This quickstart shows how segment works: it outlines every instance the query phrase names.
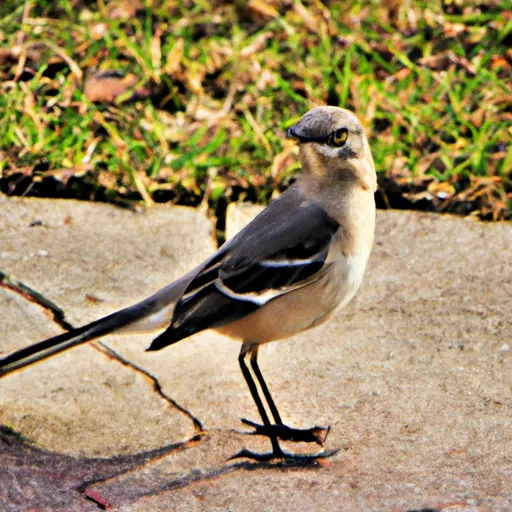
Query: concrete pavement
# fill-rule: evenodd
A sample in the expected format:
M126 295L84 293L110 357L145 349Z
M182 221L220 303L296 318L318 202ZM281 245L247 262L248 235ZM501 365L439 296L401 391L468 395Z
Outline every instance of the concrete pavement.
M0 424L7 426L0 434L0 501L10 510L98 510L98 505L124 511L194 510L410 510L424 507L454 511L512 510L512 355L512 224L485 224L455 217L405 212L378 212L376 244L362 289L354 301L328 323L293 339L269 345L262 352L260 364L286 422L295 426L332 425L326 448L341 447L340 454L310 469L226 461L243 447L266 451L268 441L231 431L242 428L238 418L259 419L237 365L239 344L208 331L158 353L144 353L152 336L116 336L73 350L0 381ZM0 290L0 351L7 352L61 331L63 323L45 300L63 309L66 321L78 326L143 298L193 267L214 250L210 222L195 209L161 206L139 214L107 205L64 201L0 198L0 271L7 275ZM228 232L232 233L259 211L257 207L238 206L229 211Z

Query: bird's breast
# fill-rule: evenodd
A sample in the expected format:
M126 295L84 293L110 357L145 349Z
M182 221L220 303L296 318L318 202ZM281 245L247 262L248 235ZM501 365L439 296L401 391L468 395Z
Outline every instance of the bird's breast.
M319 279L303 287L282 295L270 301L254 312L241 319L215 329L219 332L245 342L259 344L289 337L316 326L328 320L338 308L343 306L351 300L359 288L362 281L368 255L365 253L346 256L342 254L327 263L328 267Z
M361 251L355 254L342 255L332 263L332 269L326 287L325 294L326 296L325 301L334 309L344 307L355 296L361 285L368 260L369 252Z

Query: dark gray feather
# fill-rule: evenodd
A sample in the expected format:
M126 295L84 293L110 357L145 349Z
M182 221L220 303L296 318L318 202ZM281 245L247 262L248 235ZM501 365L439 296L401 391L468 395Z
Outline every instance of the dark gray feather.
M244 298L243 294L259 294L271 289L282 290L284 294L287 288L309 278L320 271L324 265L333 235L339 228L339 224L331 218L319 203L305 198L297 187L292 187L261 213L235 237L224 245L190 283L175 308L171 326L154 341L148 350L157 350L207 328L220 326L241 318L256 310L261 305L248 298ZM233 291L232 295L222 292L223 288Z

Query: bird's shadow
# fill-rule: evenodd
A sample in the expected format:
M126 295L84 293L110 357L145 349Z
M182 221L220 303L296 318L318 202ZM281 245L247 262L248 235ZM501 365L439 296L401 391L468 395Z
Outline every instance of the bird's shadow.
M85 499L91 500L101 507L120 506L125 502L190 486L196 483L218 478L240 470L249 471L318 470L324 465L323 459L284 459L265 461L243 460L229 460L205 470L197 468L184 472L178 471L163 480L158 478L153 483L150 478L143 485L136 485L130 474L147 468L152 464L182 450L193 448L207 439L212 442L208 433L199 434L187 441L180 443L174 443L134 454L113 456L109 458L93 457L76 457L47 450L35 446L21 434L6 426L0 426L0 466L7 469L0 473L0 487L6 491L7 500L6 505L13 507L20 506L37 508L42 507L76 507Z

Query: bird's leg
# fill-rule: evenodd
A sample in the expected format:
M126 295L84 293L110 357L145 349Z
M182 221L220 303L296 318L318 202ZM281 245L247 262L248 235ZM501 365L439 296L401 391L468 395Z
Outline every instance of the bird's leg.
M231 458L237 458L246 457L261 461L268 461L277 458L284 458L285 456L279 445L276 434L270 431L272 426L260 397L258 393L256 385L248 368L245 362L245 357L251 349L251 345L244 343L242 346L238 359L242 373L245 379L264 425L268 430L268 435L271 441L272 447L272 452L267 454L260 454L251 452L248 450L243 450Z
M251 366L255 374L260 385L275 422L278 425L283 425L280 415L275 404L268 388L262 374L257 361L259 346L255 345L252 349L250 363L251 361Z
M317 426L307 429L298 429L289 427L284 424L277 409L257 362L258 349L258 345L254 345L251 350L251 366L257 378L275 422L275 425L268 426L264 425L259 425L248 420L242 419L242 422L255 428L254 434L261 435L269 435L274 434L280 439L289 441L315 443L322 445L325 441L330 430L330 427Z
M324 451L318 454L307 455L299 454L291 454L283 451L279 445L278 438L296 441L309 441L314 429L305 430L293 429L283 425L279 414L257 364L257 347L244 342L239 357L239 364L252 396L262 419L264 425L258 425L247 420L241 420L256 428L256 433L268 436L272 444L272 453L256 453L243 449L230 459L247 458L263 462L275 459L284 459L289 462L301 464L311 464L319 459L333 456L339 450ZM245 357L251 351L251 365L262 388L277 425L271 424L253 378L245 362ZM319 442L315 438L313 442Z

